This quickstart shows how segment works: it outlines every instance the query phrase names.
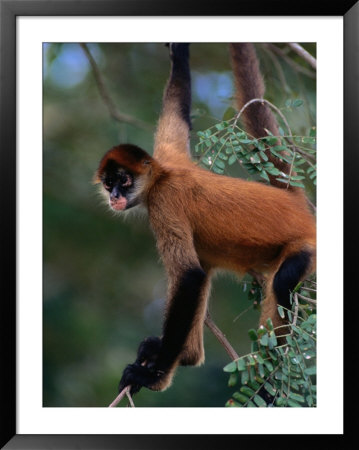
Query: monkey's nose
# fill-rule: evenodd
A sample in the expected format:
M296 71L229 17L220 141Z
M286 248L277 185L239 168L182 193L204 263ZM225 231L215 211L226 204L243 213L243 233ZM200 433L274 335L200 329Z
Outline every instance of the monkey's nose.
M110 197L111 201L113 199L118 199L122 196L121 195L117 187L115 186L111 192Z

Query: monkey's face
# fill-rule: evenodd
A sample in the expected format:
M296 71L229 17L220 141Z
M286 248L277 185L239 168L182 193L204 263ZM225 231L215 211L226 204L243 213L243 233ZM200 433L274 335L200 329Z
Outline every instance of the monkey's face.
M143 150L136 146L129 144L122 144L109 150L103 157L95 174L94 183L101 183L103 188L102 190L110 206L113 211L124 211L142 203L143 196L145 188L151 176L152 166L154 160Z
M137 204L135 192L135 178L133 174L121 167L113 160L108 160L105 169L101 175L100 179L104 188L108 195L109 206L115 211L122 211L131 208Z

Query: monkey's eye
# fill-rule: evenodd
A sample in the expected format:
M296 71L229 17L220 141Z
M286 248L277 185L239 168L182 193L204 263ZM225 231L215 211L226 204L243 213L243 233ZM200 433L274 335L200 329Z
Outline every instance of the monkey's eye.
M108 190L112 189L113 185L113 181L111 179L107 179L103 181L104 188Z
M123 187L128 187L132 185L132 176L130 174L126 173L121 173L119 176L120 182Z

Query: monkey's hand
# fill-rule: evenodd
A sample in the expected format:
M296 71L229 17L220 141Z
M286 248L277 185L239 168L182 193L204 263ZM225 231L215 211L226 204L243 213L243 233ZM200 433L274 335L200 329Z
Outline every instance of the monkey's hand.
M124 371L119 386L119 392L121 392L126 386L131 385L130 393L133 394L138 392L143 386L154 390L160 390L161 381L165 375L165 371L158 368L157 364L159 355L162 345L161 339L157 337L148 337L139 346L136 360L133 364L129 364Z

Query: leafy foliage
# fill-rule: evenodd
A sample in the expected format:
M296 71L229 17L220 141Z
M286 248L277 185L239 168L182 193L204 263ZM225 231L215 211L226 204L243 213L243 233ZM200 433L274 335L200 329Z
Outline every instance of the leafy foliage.
M200 164L218 174L224 174L226 169L236 163L240 164L249 174L257 179L261 178L269 182L269 175L274 176L278 181L295 186L304 188L303 180L309 178L315 185L316 181L316 165L311 161L314 159L316 138L314 126L310 129L307 136L292 135L290 129L286 135L283 128L279 128L280 136L275 136L267 129L267 136L257 139L247 133L238 126L239 114L228 120L224 120L205 130L197 133L199 140L195 147L195 152L198 156ZM268 153L286 162L292 167L289 175L278 170L268 157ZM298 100L291 101L292 106L299 107L303 102ZM224 115L225 119L233 109L229 108Z
M267 326L249 330L249 336L251 340L251 352L225 366L224 371L230 374L228 385L232 387L239 384L239 388L227 402L225 406L236 407L265 407L269 406L286 407L311 407L316 406L316 316L315 301L312 297L315 290L308 286L304 286L292 293L292 310L285 310L279 305L278 311L282 318L286 314L290 324L274 329L272 321L268 319ZM313 281L308 281L307 284L314 285ZM279 329L283 330L276 334Z
M232 398L227 401L226 406L235 407L265 407L269 406L284 407L316 407L316 316L315 301L312 297L315 290L311 287L300 284L291 295L292 310L286 310L279 305L278 312L281 317L288 319L288 324L275 329L270 318L267 322L267 326L249 330L248 334L251 340L251 352L228 364L223 370L230 374L228 384L231 388L239 384L239 389L233 393ZM203 131L198 132L199 141L195 147L195 151L199 158L198 163L218 174L224 174L228 167L236 163L240 164L252 178L270 183L270 175L280 182L303 188L305 181L316 184L316 174L315 155L316 133L315 126L309 129L307 135L293 135L284 116L275 106L264 100L268 104L279 112L283 123L288 129L287 135L279 126L280 136L275 136L267 129L267 135L262 138L255 138L238 126L240 114L233 115L233 109L229 108L225 113L222 121ZM248 297L253 303L256 308L262 299L261 287L254 279L248 291ZM269 155L285 161L291 166L289 175L282 172L269 159ZM288 99L283 109L290 110L301 106L304 102L299 99ZM247 281L243 285L243 291L247 289Z

